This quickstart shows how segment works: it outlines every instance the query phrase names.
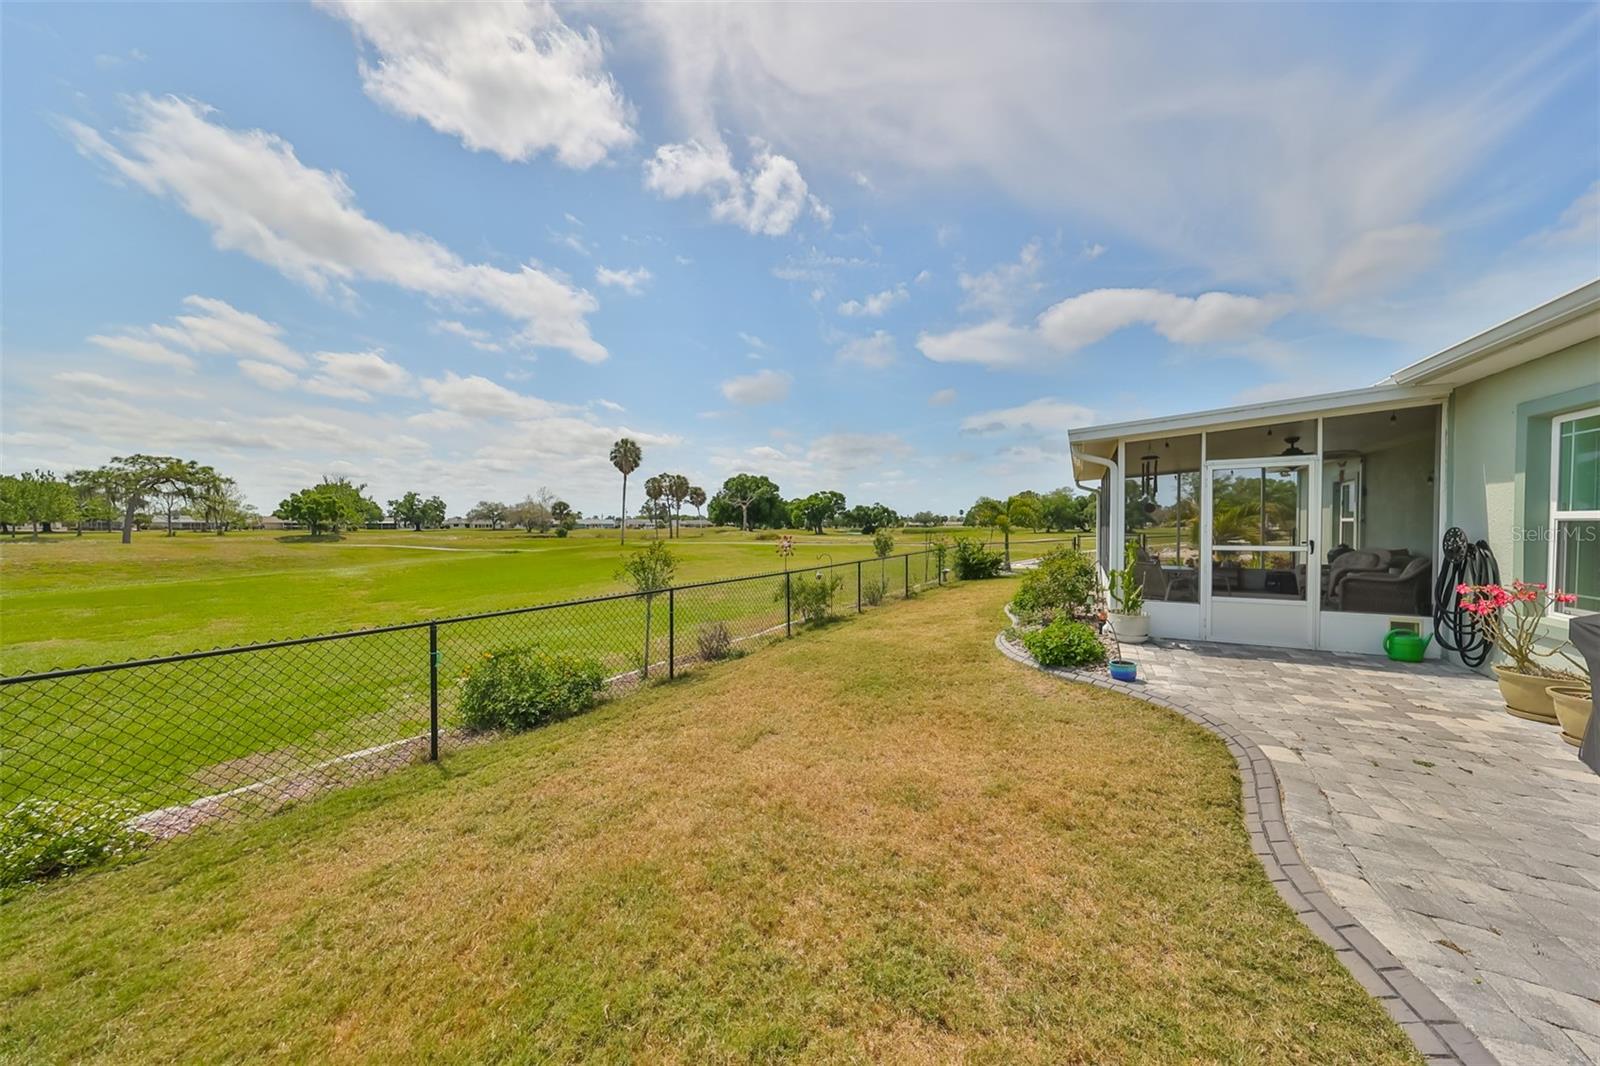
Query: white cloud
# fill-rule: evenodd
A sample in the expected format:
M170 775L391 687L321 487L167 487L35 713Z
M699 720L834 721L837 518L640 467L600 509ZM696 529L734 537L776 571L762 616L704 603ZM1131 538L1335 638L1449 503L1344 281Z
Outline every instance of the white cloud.
M384 357L381 350L351 353L319 352L314 357L320 365L318 374L305 384L308 390L330 396L366 401L372 394L403 395L413 391L413 379L409 371Z
M1482 8L1422 35L1398 9L1379 17L1385 28L1362 39L1331 39L1316 20L1265 24L1248 8L1063 5L967 5L941 8L936 19L914 5L848 5L819 20L785 5L634 5L621 15L662 61L670 102L692 130L781 129L787 151L845 176L868 168L880 186L905 178L960 181L1052 214L1091 218L1151 249L1233 283L1309 293L1335 256L1364 233L1421 221L1467 184L1491 153L1557 92L1592 77L1593 21L1578 8L1554 22L1494 22L1495 30L1513 30L1506 63L1462 62L1460 29ZM1478 203L1497 195L1486 181Z
M849 471L883 464L887 460L913 455L912 447L895 433L880 433L833 433L816 438L811 444L806 454L809 461L824 469L836 471Z
M421 383L424 394L440 410L470 418L535 419L549 418L566 412L570 408L534 396L518 393L486 378L475 375L463 377L447 370L443 377L438 379L424 379Z
M1579 244L1592 248L1600 244L1600 181L1596 181L1564 210L1557 225L1552 229L1539 235L1536 239L1550 245Z
M623 413L626 409L623 405L607 399L602 398L595 400L595 404L609 411L616 413Z
M1247 339L1286 312L1289 306L1281 299L1256 297L1211 291L1192 298L1150 289L1096 289L1056 303L1038 317L1040 336L1058 351L1072 351L1098 341L1113 332L1138 323L1148 324L1169 340L1182 344L1200 344Z
M490 151L509 161L525 161L548 149L567 167L588 168L634 140L628 105L604 65L604 49L596 31L579 32L567 26L549 3L363 3L352 0L320 0L318 5L350 23L359 37L376 52L376 61L360 60L361 83L369 96L403 117L419 119L476 151Z
M238 368L245 377L257 385L270 389L280 391L299 384L299 378L295 373L279 365L248 359L238 361Z
M1412 223L1362 233L1334 255L1317 287L1316 298L1322 305L1340 303L1380 292L1411 278L1437 259L1443 234L1436 227Z
M1107 247L1103 244L1097 242L1093 243L1088 242L1084 242L1081 253L1082 257L1091 261L1099 258L1107 252Z
M953 388L943 388L930 395L928 402L930 406L947 406L955 401L958 395L957 390Z
M133 396L150 395L154 390L148 387L124 381L92 371L63 371L51 375L51 379L73 389L85 389L122 395Z
M215 123L207 106L175 97L141 96L130 102L134 128L114 134L116 145L95 129L76 122L66 123L83 153L105 161L120 175L152 194L169 196L194 217L211 227L213 242L221 249L241 251L322 292L343 288L357 279L379 281L433 297L493 308L524 325L520 338L526 344L564 349L585 362L604 361L608 352L590 336L585 316L598 306L592 295L529 263L511 271L483 264L468 263L429 237L393 231L362 213L342 175L303 165L287 141L261 130L239 132Z
M909 299L909 290L903 283L892 288L871 294L860 300L853 299L840 304L838 308L839 313L848 317L880 317L898 303Z
M461 337L469 342L474 347L482 351L499 352L503 350L503 346L493 341L492 336L488 331L468 326L461 322L453 320L440 320L434 323L435 331L447 333Z
M850 363L876 369L881 369L893 363L897 354L895 339L884 330L877 330L871 336L852 339L837 350L836 357L841 363Z
M729 149L719 139L708 143L692 140L681 143L661 145L645 166L645 187L670 200L698 194L709 200L713 219L733 223L753 234L776 236L788 233L807 208L826 223L832 215L810 192L796 162L759 145L749 168L741 172L734 165Z
M281 340L282 328L253 314L239 310L219 299L189 295L182 302L196 313L176 315L172 325L153 325L148 330L152 336L202 352L261 360L299 369L307 364L305 358Z
M1048 435L1060 434L1071 428L1084 426L1094 423L1094 413L1086 407L1047 397L1030 401L1018 406L981 412L964 418L960 424L961 430L966 433L985 435L1022 431Z
M653 277L651 271L644 267L614 270L600 265L596 271L596 282L602 286L618 287L631 294L637 294Z
M792 382L791 376L783 371L763 370L750 375L738 376L724 381L720 387L725 398L734 403L745 405L757 405L781 401L788 396Z
M176 352L158 342L137 336L96 334L86 338L90 343L109 351L146 363L169 366L179 370L192 371L196 365L193 359L184 354Z
M930 360L942 363L970 363L994 367L1020 367L1047 359L1051 354L1034 330L1016 326L1004 320L995 320L959 328L940 334L923 332L917 339L917 348Z
M976 274L960 273L957 282L966 295L962 305L963 309L979 309L998 314L1013 312L1041 289L1041 285L1036 279L1042 263L1040 243L1036 238L1022 248L1017 261L999 265L988 271Z

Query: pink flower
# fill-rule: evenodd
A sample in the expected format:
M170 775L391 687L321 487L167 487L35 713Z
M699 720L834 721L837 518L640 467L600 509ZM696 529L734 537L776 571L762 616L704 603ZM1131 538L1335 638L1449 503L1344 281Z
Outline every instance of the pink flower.
M1575 594L1558 592L1555 595L1556 602L1562 604L1571 604L1576 602L1579 597Z
M1468 595L1472 593L1473 587L1467 584L1463 583L1457 585L1455 590L1458 595Z

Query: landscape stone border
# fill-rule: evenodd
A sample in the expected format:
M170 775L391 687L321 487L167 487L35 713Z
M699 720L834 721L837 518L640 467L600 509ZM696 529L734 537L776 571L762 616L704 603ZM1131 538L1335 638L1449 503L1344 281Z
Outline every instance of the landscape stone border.
M1117 682L1102 674L1040 666L1024 648L1008 640L1004 631L996 636L996 647L1011 660L1060 678L1115 692L1176 713L1220 736L1235 759L1241 775L1244 818L1252 849L1279 895L1311 931L1330 947L1348 971L1383 1006L1429 1063L1459 1063L1465 1066L1498 1066L1498 1060L1445 1005L1366 929L1334 901L1310 867L1303 860L1287 829L1277 777L1270 761L1243 729L1214 716L1192 702L1164 698L1142 687L1141 682Z

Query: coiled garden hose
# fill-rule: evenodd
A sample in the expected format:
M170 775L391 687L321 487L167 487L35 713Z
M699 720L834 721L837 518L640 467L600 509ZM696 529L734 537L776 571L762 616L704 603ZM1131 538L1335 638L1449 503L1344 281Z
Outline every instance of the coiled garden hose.
M1462 585L1474 586L1500 583L1500 576L1497 562L1486 540L1471 542L1461 528L1451 527L1443 537L1443 560L1435 586L1433 619L1435 638L1442 648L1458 654L1464 665L1475 668L1486 662L1492 646L1492 640L1478 617L1462 609L1457 588Z

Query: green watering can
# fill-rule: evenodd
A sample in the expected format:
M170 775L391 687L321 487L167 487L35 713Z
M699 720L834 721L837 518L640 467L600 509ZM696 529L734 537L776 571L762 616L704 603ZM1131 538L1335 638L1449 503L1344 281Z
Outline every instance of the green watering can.
M1406 629L1393 629L1386 634L1383 643L1384 650L1391 660L1401 662L1421 662L1433 635L1429 634L1426 638Z

